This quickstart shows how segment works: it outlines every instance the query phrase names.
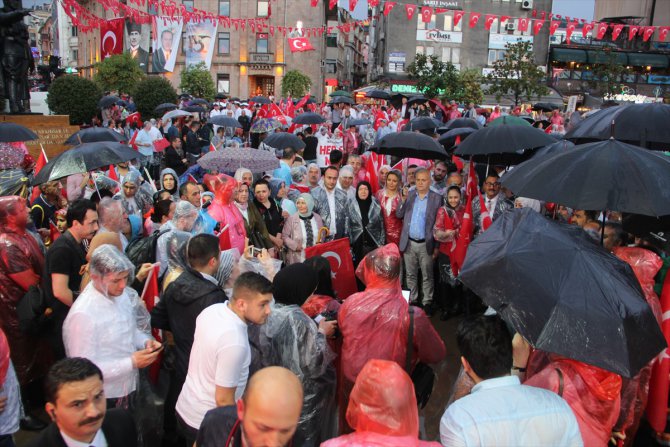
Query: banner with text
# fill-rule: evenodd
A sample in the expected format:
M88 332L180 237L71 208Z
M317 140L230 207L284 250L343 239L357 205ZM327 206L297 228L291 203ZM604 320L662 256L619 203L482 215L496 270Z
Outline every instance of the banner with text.
M317 162L320 168L326 167L330 165L330 153L334 150L343 150L343 142L342 138L338 138L318 135L319 140L317 148Z

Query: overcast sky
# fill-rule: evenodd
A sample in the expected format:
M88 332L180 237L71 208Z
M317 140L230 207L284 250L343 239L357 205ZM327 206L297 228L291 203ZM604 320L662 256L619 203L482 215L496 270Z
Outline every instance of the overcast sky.
M589 21L593 20L595 4L595 0L553 0L552 13L564 16L573 17Z

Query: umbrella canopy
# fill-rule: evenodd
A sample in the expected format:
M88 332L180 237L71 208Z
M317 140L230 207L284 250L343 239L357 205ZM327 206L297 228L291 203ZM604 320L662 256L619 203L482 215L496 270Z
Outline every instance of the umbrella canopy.
M256 96L249 99L250 103L251 102L262 104L271 104L272 102L269 98L261 96Z
M443 134L439 137L438 142L442 144L446 148L450 148L454 146L456 141L456 137L460 137L461 141L465 140L468 136L477 131L478 130L467 127L462 128L457 128L450 130Z
M442 126L442 122L434 118L428 117L419 117L410 121L404 130L417 131L430 130L434 131L438 128Z
M273 131L281 127L281 123L275 119L271 118L262 118L257 120L251 125L250 130L251 133L265 133Z
M249 169L254 173L259 173L276 169L280 166L279 160L272 153L262 150L247 148L228 148L222 151L209 152L198 160L198 164L205 169L215 169L222 172L233 172L242 167Z
M625 214L622 223L624 231L625 231L643 239L655 246L666 252L670 252L670 215L663 216L659 217L647 216L636 214Z
M179 107L175 104L171 103L163 103L159 105L153 110L157 113L165 113L165 112L177 109Z
M119 97L115 96L104 96L104 97L100 99L98 105L100 109L104 109L109 108L117 104L117 103L120 99Z
M532 124L536 121L535 120L532 116L526 115L520 115L517 117L527 121L528 123Z
M309 112L296 115L292 122L294 124L302 124L307 125L324 123L326 120L320 114Z
M448 130L459 128L471 128L477 130L483 128L476 120L469 118L457 118L448 122L446 126Z
M458 278L490 306L535 348L587 363L629 378L633 376L667 346L663 335L632 270L628 265L593 242L585 232L577 227L556 223L528 208L507 211L494 222L492 226L469 245L465 261Z
M189 105L191 106L184 107L182 110L193 113L204 113L208 111L203 107L198 105Z
M564 137L578 143L590 142L600 140L606 140L611 137L633 144L645 147L666 149L670 143L670 105L658 103L651 103L647 104L637 104L609 107L583 119L572 129Z
M530 153L530 156L534 158L547 155L562 153L566 151L575 147L575 144L567 140L563 139L544 147L535 150Z
M85 143L108 141L113 142L121 142L125 140L126 137L108 128L96 127L91 128L83 129L71 135L64 143L68 145L77 145Z
M487 124L487 127L494 127L500 125L507 125L526 126L530 127L533 123L521 117L518 117L509 115L505 115L494 120Z
M332 98L339 97L347 97L351 98L352 96L352 94L350 92L342 90L338 90L333 92L328 95Z
M370 148L374 152L406 158L407 157L427 160L434 159L445 159L447 156L445 149L434 139L426 135L416 132L398 132L388 134Z
M522 126L506 124L503 124L490 127L485 127L470 135L467 140L460 144L455 153L460 156L468 155L477 156L491 156L499 154L513 154L505 162L510 163L521 161L521 151L545 146L557 142L554 138L535 128L529 125Z
M539 103L534 104L532 108L532 110L539 111L546 111L550 112L554 110L559 110L560 106L554 104L542 102L537 102Z
M429 99L422 95L416 95L412 96L408 99L407 104L411 106L413 104L423 104L429 101Z
M209 107L210 103L206 100L201 98L197 98L190 101L190 105L202 105L206 107Z
M218 93L215 95L215 99L222 100L223 100L227 99L227 95L223 93Z
M352 126L369 125L372 123L368 120L364 119L357 118L359 119L354 119L347 121L347 126L351 127Z
M285 148L290 147L296 150L302 149L306 146L304 142L298 137L292 133L284 132L277 132L269 135L262 141L269 146L274 148L283 150Z
M38 135L26 127L21 125L9 122L2 122L0 125L0 142L19 142L30 141L39 139Z
M179 98L182 99L186 99L191 98L191 95L187 93L183 93L179 95Z
M0 170L12 169L16 169L20 167L24 161L25 155L24 151L19 147L17 147L9 143L0 142ZM5 191L5 187L0 180L0 191ZM11 173L7 175L8 181L11 177Z
M366 93L366 97L371 98L377 99L390 100L391 97L389 93L383 90L374 89Z
M192 116L192 114L191 113L184 110L173 110L168 112L162 117L162 121L164 122L168 120L184 116Z
M48 162L39 172L35 177L32 183L36 185L66 177L70 175L87 172L100 168L138 158L141 156L138 152L123 144L115 142L104 141L100 142L85 143L63 152Z
M214 125L226 127L237 128L243 128L239 121L231 117L220 115L209 118L209 122Z
M348 104L352 105L355 103L353 99L347 96L338 96L331 100L332 105L333 104Z
M551 122L547 120L537 120L539 121L534 121L532 124L533 127L539 128L546 129L550 126L551 126Z
M394 108L399 109L401 109L402 105L402 98L408 98L408 96L400 93L398 93L391 95L390 101Z
M552 156L534 158L518 166L503 176L502 183L518 196L528 197L563 204L577 209L594 210L612 210L654 216L670 215L670 158L660 153L627 144L610 138L606 141L581 145Z

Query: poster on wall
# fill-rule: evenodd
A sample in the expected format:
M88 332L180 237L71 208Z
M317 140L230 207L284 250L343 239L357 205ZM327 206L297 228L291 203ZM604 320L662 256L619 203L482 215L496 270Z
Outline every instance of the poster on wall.
M185 52L185 60L186 66L191 66L204 62L207 69L210 69L212 59L216 40L217 23L213 23L210 21L205 21L201 22L190 22L186 24L184 48Z
M328 167L331 163L329 158L331 151L336 150L343 151L343 138L336 138L333 136L321 135L317 135L318 140L317 151L317 164L322 168Z
M152 67L152 72L172 72L175 65L182 33L183 25L183 21L179 18L157 17L156 22L156 32L154 36L153 46Z
M125 23L126 27L125 42L125 51L130 53L131 57L138 62L140 69L146 72L148 71L149 57L150 24L138 24L129 19Z

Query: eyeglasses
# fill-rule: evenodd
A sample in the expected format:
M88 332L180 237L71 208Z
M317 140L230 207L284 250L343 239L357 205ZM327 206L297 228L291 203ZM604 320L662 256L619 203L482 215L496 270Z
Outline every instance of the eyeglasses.
M500 183L498 182L485 182L485 185L491 187L499 187L500 185Z

